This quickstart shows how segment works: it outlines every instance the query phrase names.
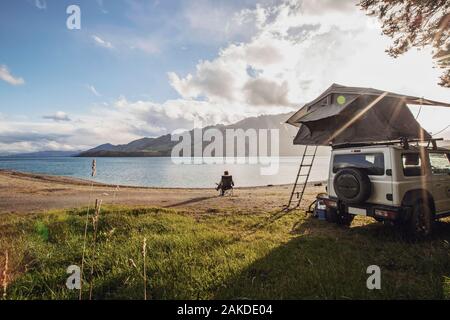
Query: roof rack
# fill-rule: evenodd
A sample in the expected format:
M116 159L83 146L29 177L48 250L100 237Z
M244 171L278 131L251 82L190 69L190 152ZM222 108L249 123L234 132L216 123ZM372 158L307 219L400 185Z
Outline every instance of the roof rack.
M332 149L339 149L353 147L364 147L368 146L387 145L392 145L399 144L405 149L409 149L410 143L416 143L423 142L421 143L428 142L427 148L430 147L430 143L432 145L433 149L437 149L437 141L441 141L445 140L442 138L420 139L409 139L405 137L398 140L385 141L373 142L365 142L347 143L335 144L331 144Z

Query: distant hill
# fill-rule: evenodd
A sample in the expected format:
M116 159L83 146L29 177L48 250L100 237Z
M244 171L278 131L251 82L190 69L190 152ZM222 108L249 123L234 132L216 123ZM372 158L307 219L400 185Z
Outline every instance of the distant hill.
M179 142L175 141L171 141L171 135L167 134L156 138L144 138L122 145L114 145L107 143L79 154L80 157L166 157L171 155L172 149ZM241 129L245 130L250 129L278 129L280 140L280 156L298 156L302 154L303 147L292 145L293 139L297 132L296 128L284 122L293 114L288 112L287 114L269 115L265 115L247 118L230 125L223 125L221 124L204 128L205 129L214 128L219 130L225 135L226 129ZM211 142L203 142L203 148L207 146ZM248 143L246 143L246 155L248 155ZM318 153L328 153L324 149ZM191 137L193 137L193 131L190 130Z
M37 158L58 157L70 157L78 155L81 151L38 151L40 152L23 153L11 154L0 156L2 158L18 158L16 157L25 158Z

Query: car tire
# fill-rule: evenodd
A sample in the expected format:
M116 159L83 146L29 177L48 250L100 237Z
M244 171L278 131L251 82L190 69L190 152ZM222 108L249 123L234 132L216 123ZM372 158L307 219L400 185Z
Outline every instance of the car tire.
M337 219L337 210L333 208L327 207L326 214L326 221L332 223L336 223Z
M399 220L394 220L393 222L392 220L392 225L396 228L400 230L404 229L406 225L405 221Z
M408 222L408 228L409 233L412 237L420 239L421 238L425 238L431 235L433 228L434 223L434 219L432 210L427 202L428 201L420 200L413 206L411 218Z
M371 196L372 190L372 185L370 179L368 175L364 170L356 168L346 168L338 171L335 176L333 183L334 189L339 199L345 203L352 204L364 203Z
M382 223L386 220L385 219L378 217L374 217L374 218L377 222Z
M354 218L354 215L348 214L347 213L343 214L339 213L340 212L336 209L332 208L327 208L327 212L326 219L329 222L344 226L350 226Z
M337 218L337 222L335 222L339 225L349 227L351 224L355 216L350 214L346 214L340 215L338 214Z

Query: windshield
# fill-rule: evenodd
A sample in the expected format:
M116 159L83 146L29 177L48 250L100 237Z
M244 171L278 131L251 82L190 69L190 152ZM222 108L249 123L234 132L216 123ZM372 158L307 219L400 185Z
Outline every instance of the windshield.
M430 162L433 175L434 174L442 174L446 175L450 174L450 154L440 153L430 153Z

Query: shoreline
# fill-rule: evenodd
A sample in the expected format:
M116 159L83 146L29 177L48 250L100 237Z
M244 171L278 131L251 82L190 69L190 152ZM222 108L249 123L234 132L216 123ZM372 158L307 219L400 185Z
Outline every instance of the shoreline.
M98 186L103 187L139 189L147 189L170 190L207 190L214 189L214 187L174 187L152 186L141 186L131 185L113 184L101 182L91 179L86 179L68 176L28 172L5 169L0 169L0 175L4 174L26 178L31 178L51 182L64 182L68 184L86 186ZM235 187L236 190L242 190L258 188L264 188L281 187L292 186L294 183L289 183L285 184L275 184ZM319 187L326 184L327 180L322 180L320 181L311 181L306 185L310 186Z
M6 213L34 213L57 209L70 209L90 206L95 199L101 199L105 205L142 206L168 208L194 213L204 213L225 212L229 214L236 213L253 213L279 211L286 205L292 190L292 185L281 185L254 187L236 187L233 196L220 197L217 191L213 188L167 188L120 186L111 185L94 182L87 180L47 175L33 174L7 170L0 170L0 215ZM314 183L309 183L304 198L303 207L307 207L315 198L318 193L325 191L325 185L314 186Z

